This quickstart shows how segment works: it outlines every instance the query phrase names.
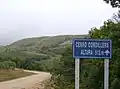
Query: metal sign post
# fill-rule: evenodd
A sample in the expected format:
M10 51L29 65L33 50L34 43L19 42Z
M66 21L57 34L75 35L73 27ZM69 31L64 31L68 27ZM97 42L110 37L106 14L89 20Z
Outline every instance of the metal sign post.
M104 62L104 89L109 89L109 59L105 59Z
M79 59L75 59L75 89L79 89L79 64L80 60Z
M93 58L97 59L99 58L103 58L105 59L104 64L104 89L108 89L109 85L109 60L112 56L112 41L110 40L92 39L73 39L73 56L75 59L75 89L79 89L79 60L82 58L86 58L84 59L89 58Z

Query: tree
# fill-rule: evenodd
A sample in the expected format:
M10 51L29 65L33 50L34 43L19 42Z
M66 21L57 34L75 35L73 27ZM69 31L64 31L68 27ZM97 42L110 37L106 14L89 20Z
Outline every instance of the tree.
M5 65L1 62L0 63L0 70L1 70L5 69Z
M118 7L119 9L120 5L120 0L102 0L104 1L108 4L109 4L114 8Z
M118 10L118 12L113 14L111 21L115 22L120 23L120 10Z
M110 83L111 89L120 89L120 86L116 86L118 82L119 80L120 82L120 59L119 61L120 55L120 44L119 46L120 42L120 23L118 22L114 22L110 20L106 21L105 20L103 27L102 25L99 29L95 28L91 29L91 31L89 33L90 37L96 39L111 39L112 41L112 60L110 60ZM100 62L98 61L97 61L96 64ZM94 78L95 81L97 78ZM100 76L102 79L101 75ZM115 79L116 77L116 81Z
M16 63L11 61L5 61L1 63L4 64L4 68L7 69L12 69L16 68Z
M22 62L23 60L17 57L15 58L13 58L10 60L16 63L16 67L19 68L23 67L22 66Z
M53 68L54 68L53 71L53 76L55 76L54 80L55 78L55 85L58 87L55 89L74 89L74 80L75 82L74 77L75 79L75 73L74 75L75 70L73 69L75 69L74 64L74 60L72 56L72 48L71 47L67 47L62 54L62 57L56 61Z
M112 85L110 89L119 89L120 87L120 80L117 78L115 78L112 83L111 85Z

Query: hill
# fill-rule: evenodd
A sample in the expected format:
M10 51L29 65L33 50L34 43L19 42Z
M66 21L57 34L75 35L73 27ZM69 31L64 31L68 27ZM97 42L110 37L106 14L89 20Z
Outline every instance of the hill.
M3 57L4 57L20 58L21 59L32 58L34 59L39 58L39 60L42 59L40 60L51 59L53 57L55 57L61 54L64 50L65 46L71 44L71 40L74 38L84 38L88 36L86 35L61 35L57 36L46 36L42 37L28 38L17 41L9 45L2 47L1 45L0 50L0 56Z
M31 55L45 55L43 56L48 55L54 54L53 52L57 51L55 50L59 50L63 48L65 48L63 47L67 45L65 44L70 44L72 39L75 38L83 38L87 36L88 35L60 35L58 36L46 36L42 37L30 38L23 39L15 42L7 46L6 46L4 51L5 51L10 54L11 52L11 54L15 52L19 52L17 53L19 54L23 53L30 56Z

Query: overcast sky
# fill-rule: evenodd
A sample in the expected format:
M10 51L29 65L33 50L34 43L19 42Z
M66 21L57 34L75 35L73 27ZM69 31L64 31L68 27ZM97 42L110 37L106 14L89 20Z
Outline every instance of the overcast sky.
M117 9L112 9L112 7L101 0L0 0L0 44L6 44L13 41L24 38L25 37L42 36L45 35L53 35L72 34L85 34L93 27L99 27L103 22L104 21L110 18L114 12L117 12Z

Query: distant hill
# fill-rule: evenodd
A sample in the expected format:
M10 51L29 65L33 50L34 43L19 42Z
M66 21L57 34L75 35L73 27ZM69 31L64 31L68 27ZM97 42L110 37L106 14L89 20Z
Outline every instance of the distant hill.
M55 55L60 53L61 51L62 53L62 48L63 50L65 46L69 44L71 44L72 39L75 38L84 38L88 36L86 35L60 35L58 36L46 36L42 37L28 38L17 41L9 45L4 47L5 48L1 47L0 49L1 49L0 53L3 55L14 56L12 57L17 56L21 57L25 58L23 57L36 56L40 57L42 56L46 57L47 56L55 56Z

